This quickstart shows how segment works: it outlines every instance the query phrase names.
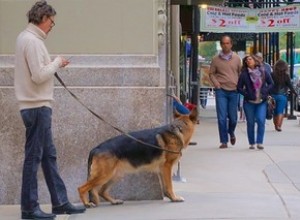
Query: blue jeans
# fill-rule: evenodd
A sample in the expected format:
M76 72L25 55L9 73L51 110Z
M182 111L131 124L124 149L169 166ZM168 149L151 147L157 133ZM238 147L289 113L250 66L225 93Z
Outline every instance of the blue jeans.
M216 109L218 122L218 126L220 142L226 144L228 141L228 135L229 133L230 137L234 137L235 135L234 134L237 123L238 98L238 93L235 91L228 91L221 89L217 89L215 90L216 98Z
M39 206L38 199L37 172L40 164L41 164L46 183L51 195L51 202L53 206L59 206L68 202L67 193L65 185L59 174L56 159L56 149L53 143L51 126L52 116L52 109L44 106L43 107L21 110L21 114L26 130L25 156L23 168L22 186L21 195L21 207L22 211L32 211Z
M247 131L248 141L250 145L259 144L263 144L265 129L266 112L267 108L267 103L265 100L264 102L257 104L246 102L244 104L244 110L246 118L247 124ZM256 142L255 139L255 121L257 123Z
M276 103L276 106L274 110L274 114L275 116L284 114L285 109L287 104L287 96L283 94L279 94L277 95L273 95L271 96L275 99Z

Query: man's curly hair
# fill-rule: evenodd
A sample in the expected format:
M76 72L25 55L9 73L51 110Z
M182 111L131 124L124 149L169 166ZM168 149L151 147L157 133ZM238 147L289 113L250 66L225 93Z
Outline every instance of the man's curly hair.
M55 16L56 14L56 12L54 8L50 5L48 5L47 1L43 0L39 0L41 1L36 2L28 12L27 15L28 19L28 23L32 23L36 25L40 24L43 20L44 15L45 16L48 17Z

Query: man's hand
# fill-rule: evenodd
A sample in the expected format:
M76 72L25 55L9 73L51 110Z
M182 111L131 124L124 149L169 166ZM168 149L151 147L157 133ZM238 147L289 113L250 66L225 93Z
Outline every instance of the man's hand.
M64 67L68 65L68 64L71 62L63 57L61 57L62 63L61 61L61 66L59 67Z
M220 89L221 87L221 85L219 83L215 85L215 89Z

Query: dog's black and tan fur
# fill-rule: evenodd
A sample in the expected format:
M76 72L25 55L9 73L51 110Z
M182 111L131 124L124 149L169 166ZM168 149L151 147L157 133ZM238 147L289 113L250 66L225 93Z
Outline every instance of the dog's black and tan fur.
M172 182L172 166L178 161L181 156L181 150L187 147L190 140L193 134L197 118L197 110L195 109L188 115L181 115L175 112L175 119L171 124L156 128L143 130L130 133L133 137L146 143L158 146L158 148L151 147L138 142L125 135L121 135L107 140L90 151L88 162L88 178L87 182L78 188L81 200L86 207L99 205L100 201L99 195L112 204L123 204L122 200L112 198L109 194L110 186L125 173L141 171L144 170L158 172L163 186L164 195L174 202L180 202L185 200L181 197L174 194ZM94 201L89 201L88 196L90 191Z

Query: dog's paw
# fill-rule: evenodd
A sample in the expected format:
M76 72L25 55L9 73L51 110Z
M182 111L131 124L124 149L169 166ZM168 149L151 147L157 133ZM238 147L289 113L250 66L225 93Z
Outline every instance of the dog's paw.
M170 202L184 202L184 198L179 196L176 196L173 192L172 194L167 192L164 192L164 195L172 201Z
M83 205L87 208L92 208L96 207L96 204L92 202L90 202L88 203Z
M115 199L117 200L114 200L110 203L113 205L120 205L124 203L124 201L119 199Z
M176 197L171 199L172 202L184 202L184 198L179 196Z

